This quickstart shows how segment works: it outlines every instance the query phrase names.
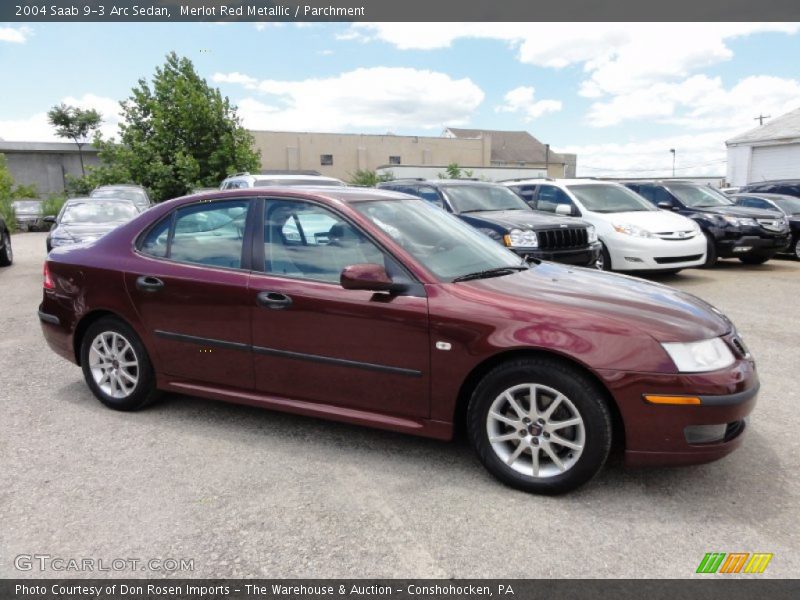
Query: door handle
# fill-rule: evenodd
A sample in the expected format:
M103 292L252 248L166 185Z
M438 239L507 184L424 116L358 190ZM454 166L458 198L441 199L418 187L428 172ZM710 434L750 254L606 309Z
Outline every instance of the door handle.
M292 299L286 295L278 292L262 291L257 294L256 299L257 302L260 306L276 310L288 308L292 303Z
M136 286L140 291L147 292L156 292L164 287L164 282L156 277L143 275L136 279Z

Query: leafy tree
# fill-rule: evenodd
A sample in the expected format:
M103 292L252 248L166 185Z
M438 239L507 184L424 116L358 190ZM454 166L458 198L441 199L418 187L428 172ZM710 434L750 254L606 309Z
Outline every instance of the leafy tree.
M391 181L393 177L391 173L384 173L379 175L375 170L359 170L354 173L350 174L350 183L357 186L374 187L381 182Z
M38 195L35 185L15 185L13 177L7 165L7 160L5 154L0 154L0 215L8 226L9 230L14 231L16 228L16 218L12 203L15 199L22 198L36 198Z
M467 170L463 169L456 163L450 163L446 168L446 174L439 173L438 176L441 179L447 178L452 179L471 178L473 175L473 170Z
M120 141L96 139L101 165L91 171L89 184L133 182L147 187L155 200L159 201L185 194L194 188L218 186L220 181L233 172L256 171L260 168L260 154L253 149L254 138L242 126L235 107L216 88L212 88L197 74L191 61L172 52L167 56L165 64L157 68L151 83L144 79L139 80L130 97L121 103L123 119L119 127Z
M56 133L59 137L72 139L78 148L82 174L86 174L83 157L82 149L91 135L96 132L102 120L101 114L92 108L86 110L61 103L61 104L52 108L48 113L48 122L56 128Z

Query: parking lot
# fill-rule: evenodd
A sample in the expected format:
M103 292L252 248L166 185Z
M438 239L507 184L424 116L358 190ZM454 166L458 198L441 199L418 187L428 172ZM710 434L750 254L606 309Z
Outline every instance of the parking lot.
M0 270L0 502L0 577L161 575L142 571L66 573L15 570L13 558L21 554L43 554L66 558L193 559L194 571L163 574L205 577L690 577L706 552L769 552L775 555L762 577L791 577L800 572L798 509L800 502L800 444L798 410L800 262L778 259L757 267L726 260L711 270L691 270L657 280L707 299L733 319L758 362L763 387L743 448L718 463L678 469L624 470L616 456L594 482L569 495L553 498L533 496L503 487L482 468L465 441L446 443L263 410L171 395L142 413L119 413L104 408L85 386L80 369L49 351L41 335L35 310L41 298L41 266L46 254L43 232L14 235L15 265Z

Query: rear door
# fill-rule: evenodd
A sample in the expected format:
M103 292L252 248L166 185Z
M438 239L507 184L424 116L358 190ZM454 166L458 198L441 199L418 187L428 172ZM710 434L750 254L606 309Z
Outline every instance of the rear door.
M323 206L300 200L277 199L265 201L263 227L262 252L253 251L261 264L255 264L249 286L249 302L252 318L252 338L256 388L263 393L301 401L407 416L427 417L429 413L430 350L428 327L428 306L424 291L398 263L345 218ZM358 263L382 264L395 281L407 281L412 284L409 293L398 295L343 289L338 282L343 267Z
M252 203L250 199L228 199L196 203L179 208L154 226L143 238L139 247L140 260L136 260L137 269L125 273L126 287L159 357L159 371L175 378L247 389L253 388L253 369L250 351L250 314L248 301L249 257L244 255L248 216Z

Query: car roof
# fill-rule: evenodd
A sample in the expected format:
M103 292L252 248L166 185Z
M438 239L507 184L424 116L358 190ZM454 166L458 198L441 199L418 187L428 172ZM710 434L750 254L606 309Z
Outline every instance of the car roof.
M617 181L602 180L587 178L575 178L569 179L565 178L561 179L543 178L532 178L530 179L504 181L503 184L507 186L523 184L549 184L572 185L572 184L587 185L620 184L622 183Z
M250 177L257 181L262 180L313 180L336 181L342 181L336 178L321 175L305 174L241 174L226 178L226 180L242 179Z
M217 198L222 199L248 197L259 197L270 196L303 199L302 198L340 201L344 203L351 203L376 200L401 200L418 199L417 197L395 191L384 189L361 187L303 186L281 186L277 185L254 188L249 188L230 190L210 190L170 200L166 203L178 203L182 204L192 200Z
M730 196L733 197L755 197L767 199L791 199L796 200L799 199L795 196L786 194L782 194L765 192L739 192Z
M439 179L409 178L399 179L379 183L379 187L395 185L409 185L416 184L434 186L468 186L485 185L483 186L500 185L496 182L485 181L473 179Z

